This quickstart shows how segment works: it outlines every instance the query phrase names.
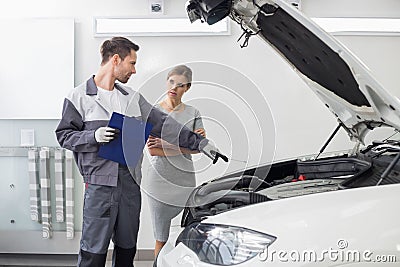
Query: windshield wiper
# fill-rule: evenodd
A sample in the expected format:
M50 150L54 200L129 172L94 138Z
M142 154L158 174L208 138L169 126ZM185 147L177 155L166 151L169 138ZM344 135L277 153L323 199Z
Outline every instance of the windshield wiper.
M364 154L365 154L370 151L372 151L377 154L371 156L374 158L379 156L384 153L390 151L388 152L398 151L396 145L398 146L400 143L400 141L394 140L388 140L388 138L381 141L372 141L372 144L368 146L360 152Z

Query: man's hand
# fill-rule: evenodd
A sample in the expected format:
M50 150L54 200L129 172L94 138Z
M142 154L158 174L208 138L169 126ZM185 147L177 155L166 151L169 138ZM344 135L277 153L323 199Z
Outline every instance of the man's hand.
M200 151L213 160L213 164L215 164L218 160L220 158L226 162L228 162L228 157L219 152L219 150L209 142L204 146L200 145Z
M218 160L220 157L223 161L228 162L228 157L224 155L217 151L215 151L215 155L214 159L213 160L213 164L215 164ZM211 151L212 154L214 151Z
M120 130L109 127L99 127L95 132L95 140L99 143L107 143L111 141L118 136L119 131Z

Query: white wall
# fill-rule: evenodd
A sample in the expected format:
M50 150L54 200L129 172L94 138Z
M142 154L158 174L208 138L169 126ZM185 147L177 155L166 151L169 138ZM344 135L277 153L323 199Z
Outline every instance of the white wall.
M232 24L232 36L194 37L136 37L130 38L141 46L138 56L137 73L128 84L137 90L156 74L175 64L186 62L205 61L226 65L247 77L258 87L269 104L275 123L276 158L281 159L295 156L299 154L311 154L317 152L336 126L335 119L280 57L269 47L256 38L250 39L249 48L241 49L236 41L241 33L237 25ZM17 17L66 17L75 19L75 86L84 81L97 70L100 61L99 46L106 39L93 37L93 16L124 16L147 15L147 0L117 0L113 1L97 0L80 1L76 0L38 0L34 1L24 0L14 0L1 5L0 16L4 18ZM338 37L353 51L376 73L377 77L390 91L399 96L399 76L396 72L400 57L397 49L400 43L400 37ZM400 3L395 0L383 0L379 1L367 0L349 1L303 0L303 11L311 16L335 17L340 16L377 16L400 17ZM145 200L142 211L142 221L139 242L139 248L145 249L153 247L152 231L147 205ZM165 16L185 16L184 0L165 0L166 5ZM346 135L342 132L328 148L329 150L349 149ZM223 148L231 146L243 146L243 144L226 142L213 132L213 127L207 129L210 137ZM212 168L208 174L202 174L201 179L212 178L212 173L217 173L225 168L222 163ZM150 101L155 101L157 94L149 91L141 91ZM250 151L256 150L256 140L251 140ZM57 67L57 54L44 56L52 57ZM27 71L36 71L46 79L46 73L40 73L40 70L23 70ZM42 42L46 40L27 40L27 50L31 41ZM164 85L160 84L155 90L163 91ZM208 90L207 97L213 97L213 92ZM245 95L245 88L239 88L240 93ZM273 136L266 135L266 144L270 145L267 138ZM208 113L218 113L218 110L212 110ZM250 95L246 98L256 102ZM199 95L199 91L188 94ZM265 114L257 114L260 119ZM2 41L6 41L6 37L2 37ZM205 110L205 106L199 110Z

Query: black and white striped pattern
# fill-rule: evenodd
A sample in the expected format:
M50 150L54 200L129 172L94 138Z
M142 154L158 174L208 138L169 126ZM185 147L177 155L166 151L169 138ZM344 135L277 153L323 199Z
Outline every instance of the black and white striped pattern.
M66 183L65 181L66 189L66 195L65 199L66 205L66 233L67 239L73 239L74 237L74 189L73 168L74 160L72 151L66 150L65 153L65 173Z
M28 163L29 181L30 203L30 216L33 221L41 222L40 211L41 213L40 198L39 174L38 166L39 158L39 154L37 148L30 148L28 151Z
M52 221L51 212L51 186L50 179L49 156L49 148L42 148L40 152L40 175L41 197L42 223L42 237L46 239L51 238L52 234L52 226L51 219Z
M64 150L60 148L56 148L54 152L55 178L55 182L56 204L56 222L64 222L64 177L63 164L64 154Z

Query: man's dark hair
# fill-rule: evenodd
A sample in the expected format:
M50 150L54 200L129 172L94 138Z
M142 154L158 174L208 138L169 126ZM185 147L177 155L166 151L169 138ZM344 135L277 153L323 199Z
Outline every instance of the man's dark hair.
M102 63L100 64L105 64L113 55L118 54L121 59L123 60L127 55L131 53L131 50L137 51L139 50L139 46L132 42L128 39L123 37L113 37L112 39L104 41L101 47L100 51L102 58Z

